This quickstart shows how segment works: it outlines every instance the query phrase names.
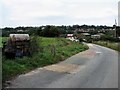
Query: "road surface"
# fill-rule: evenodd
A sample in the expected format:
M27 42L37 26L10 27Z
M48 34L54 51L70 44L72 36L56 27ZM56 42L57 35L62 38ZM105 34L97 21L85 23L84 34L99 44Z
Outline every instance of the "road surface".
M62 62L52 65L37 69L28 73L18 76L18 77L11 81L11 85L6 88L118 88L118 54L116 51L100 46L92 44L88 44L88 45L90 48L89 50L79 53L73 56Z

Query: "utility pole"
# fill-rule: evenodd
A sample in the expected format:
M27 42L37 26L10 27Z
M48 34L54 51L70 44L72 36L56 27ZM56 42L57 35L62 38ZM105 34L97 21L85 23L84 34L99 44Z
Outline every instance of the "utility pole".
M116 31L117 22L115 18L115 26L114 24L115 28L115 38L117 38L117 29Z

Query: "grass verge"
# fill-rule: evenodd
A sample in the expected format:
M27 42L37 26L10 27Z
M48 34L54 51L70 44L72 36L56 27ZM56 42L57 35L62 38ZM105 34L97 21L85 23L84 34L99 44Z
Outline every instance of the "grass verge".
M104 41L95 41L92 43L96 44L107 47L120 52L120 43L116 42L118 43L114 42Z
M52 64L59 62L66 59L67 58L77 53L84 51L88 49L88 46L74 42L71 41L63 38L46 38L40 37L39 40L40 38L39 44L42 45L43 49L43 51L41 52L39 52L35 54L31 57L27 57L11 59L8 59L3 56L2 59L2 65L3 67L2 66L3 73L2 71L3 77L3 82L10 78L20 74L25 73L36 68ZM50 45L54 45L55 47L55 53L56 53L54 57L51 53L51 50Z

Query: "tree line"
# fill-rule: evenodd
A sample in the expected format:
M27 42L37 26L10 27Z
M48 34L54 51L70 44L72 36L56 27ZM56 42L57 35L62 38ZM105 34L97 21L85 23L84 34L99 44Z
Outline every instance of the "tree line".
M46 26L30 27L20 27L22 26L13 28L12 27L8 27L2 28L0 29L2 33L2 36L5 37L9 36L9 34L14 33L27 33L31 35L35 35L47 37L59 37L60 35L69 34L67 33L71 34L75 33L75 31L81 29L85 30L90 29L89 33L91 34L95 34L99 32L100 31L102 32L105 34L109 34L110 33L109 31L110 29L115 29L115 26L104 26L100 25L102 26L88 25L80 25L82 26L78 25L66 26L65 25L59 26L50 25L46 25ZM116 28L116 32L119 37L120 35L120 27L117 26ZM103 32L104 31L105 29L107 30L108 28L108 31L107 31ZM76 32L78 33L79 33L81 32ZM100 30L104 30L102 31ZM114 32L110 32L112 33Z

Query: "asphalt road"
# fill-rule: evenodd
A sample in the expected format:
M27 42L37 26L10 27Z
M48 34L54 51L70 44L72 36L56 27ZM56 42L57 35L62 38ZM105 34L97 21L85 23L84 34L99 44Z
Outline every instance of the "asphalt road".
M41 68L39 68L33 71L26 74L21 75L11 81L11 85L6 88L118 88L118 54L116 51L100 46L92 44L88 44L88 45L90 48L90 49L81 53L79 53L73 56L62 62L52 65Z

